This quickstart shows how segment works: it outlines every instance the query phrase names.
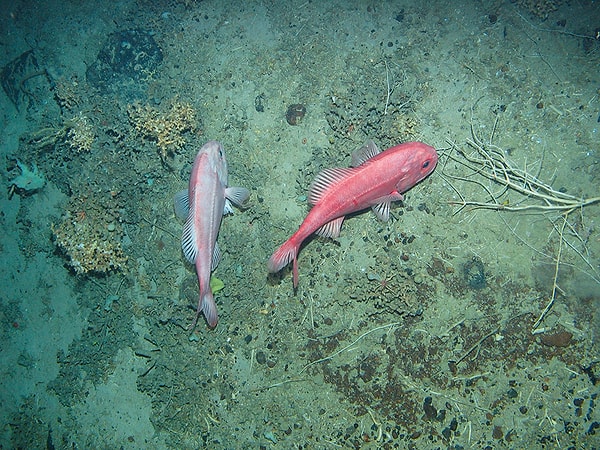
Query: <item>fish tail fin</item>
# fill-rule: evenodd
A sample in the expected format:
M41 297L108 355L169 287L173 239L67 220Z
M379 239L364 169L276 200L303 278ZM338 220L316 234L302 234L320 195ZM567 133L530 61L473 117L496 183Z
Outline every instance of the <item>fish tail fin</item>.
M295 290L298 286L299 280L299 276L297 258L297 252L294 256L293 261L293 286Z
M298 284L298 268L297 257L299 246L294 240L290 238L275 251L269 260L268 267L269 272L274 273L278 272L284 267L291 262L293 262L293 280L294 288L296 288Z
M217 310L212 291L210 289L203 295L201 303L201 310L205 317L210 328L215 328L218 322L218 315Z
M190 329L193 330L197 324L201 313L203 313L205 317L210 328L216 327L218 320L218 315L213 295L211 290L209 289L206 293L201 293L199 298L198 305L195 317Z

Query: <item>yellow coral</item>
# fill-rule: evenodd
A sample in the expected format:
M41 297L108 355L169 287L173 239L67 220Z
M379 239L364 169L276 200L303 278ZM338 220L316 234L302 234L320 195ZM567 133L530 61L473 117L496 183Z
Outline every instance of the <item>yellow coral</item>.
M54 94L57 101L60 106L68 110L72 110L81 103L81 99L79 93L79 84L75 76L73 79L69 80L62 78L56 80L54 88Z
M87 227L76 226L72 227L66 222L64 222L57 227L53 227L53 231L56 239L56 243L68 258L68 263L78 274L93 273L98 273L100 274L122 269L128 258L123 253L120 243L103 241L99 241Z
M414 118L406 115L402 115L398 114L393 122L392 127L391 134L394 135L399 134L403 138L410 139L417 135L418 121Z
M94 129L88 118L81 114L77 117L73 118L70 122L66 137L66 141L71 149L77 152L86 152L90 151L95 138L95 134Z
M127 257L123 252L120 242L123 232L122 228L118 220L115 220L114 212L96 200L84 197L72 200L68 210L60 224L51 226L56 244L67 258L67 262L77 274L103 274L113 271L124 269L127 262Z
M79 115L67 120L59 127L46 127L29 134L27 140L28 144L37 149L42 149L48 147L54 147L59 144L64 143L77 152L86 152L90 150L95 138L95 132L93 127L88 118L80 113Z
M155 141L157 145L161 159L165 160L168 155L171 155L182 149L185 144L185 140L184 136L186 132L193 132L196 127L196 110L188 103L176 101L172 101L167 110L163 112L148 105L133 104L129 106L128 113L130 121L138 133L144 137Z

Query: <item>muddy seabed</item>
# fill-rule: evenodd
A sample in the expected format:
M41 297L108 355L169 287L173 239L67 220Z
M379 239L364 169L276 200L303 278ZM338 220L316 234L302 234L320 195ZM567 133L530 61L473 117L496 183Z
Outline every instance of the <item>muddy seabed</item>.
M128 0L119 2L16 2L3 10L1 19L2 73L0 152L3 156L0 324L1 448L190 449L480 448L583 449L600 447L599 263L600 177L600 72L600 5L591 1L414 2L250 2ZM289 268L270 276L265 268L268 257L299 226L307 211L306 197L312 179L323 168L349 166L351 153L371 138L382 149L415 139L437 147L440 157L436 171L392 207L392 220L382 224L369 211L346 219L339 240L311 239L299 254L300 286L294 294ZM172 195L185 188L196 152L207 139L221 140L227 152L230 183L251 189L251 207L224 218L219 238L223 258L214 274L225 286L216 295L220 321L213 331L203 321L190 333L198 292L194 268L185 262L180 249L181 222L173 215ZM565 195L572 204L560 208Z

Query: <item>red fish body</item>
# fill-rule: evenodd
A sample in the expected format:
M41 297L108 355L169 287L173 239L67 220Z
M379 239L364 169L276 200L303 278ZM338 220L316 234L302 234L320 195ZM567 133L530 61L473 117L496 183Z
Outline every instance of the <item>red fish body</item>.
M208 324L212 329L217 325L218 316L210 283L211 272L217 267L220 257L220 253L217 243L217 239L223 215L232 212L231 203L242 206L249 196L249 191L243 188L233 187L227 187L228 179L227 165L222 145L215 141L209 141L200 150L195 159L190 178L188 190L179 192L175 197L175 210L177 215L186 220L183 231L182 242L182 249L186 258L190 263L195 265L199 284L199 297L196 316L193 325L195 325L201 312L205 315Z
M298 286L298 274L297 255L302 242L313 233L326 237L335 238L339 236L341 226L345 215L371 207L380 220L388 221L390 202L404 199L402 193L407 191L433 171L437 163L438 157L434 148L421 142L408 142L393 147L381 153L373 141L368 141L363 147L353 154L351 168L340 168L326 169L319 173L311 186L308 200L312 208L296 232L274 252L269 261L268 266L270 272L277 272L293 261L293 279L294 287Z

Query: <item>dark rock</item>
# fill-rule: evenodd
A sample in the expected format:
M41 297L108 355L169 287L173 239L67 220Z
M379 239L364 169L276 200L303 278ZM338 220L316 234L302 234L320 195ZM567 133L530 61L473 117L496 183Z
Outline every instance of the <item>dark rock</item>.
M502 427L498 426L494 426L493 429L492 433L492 437L497 440L502 439L503 437L503 432Z
M566 331L562 331L552 334L545 334L540 337L541 343L547 346L560 347L567 347L571 342L573 337L572 333Z
M262 351L258 351L256 354L256 361L261 365L266 363L267 361L267 359L265 353Z
M486 277L483 262L477 257L475 256L463 266L463 273L465 281L471 289L482 289L486 287Z
M96 59L88 68L86 75L88 82L103 93L125 94L137 99L145 89L146 82L158 68L163 59L162 51L149 31L134 29L112 33L102 47Z
M300 124L303 119L306 113L306 107L301 104L293 104L288 107L286 114L286 120L288 124L294 126Z
M426 397L424 400L423 409L427 418L431 420L436 418L437 416L437 411L435 407L433 406L432 401L432 397Z

